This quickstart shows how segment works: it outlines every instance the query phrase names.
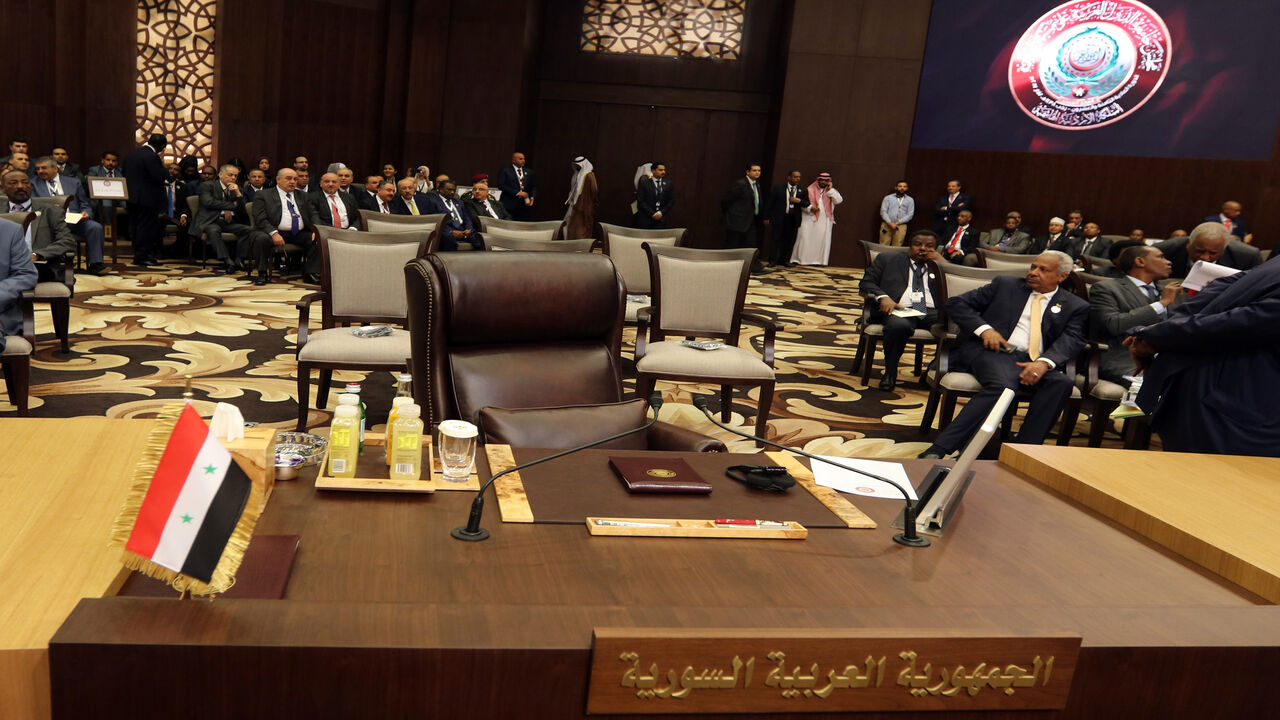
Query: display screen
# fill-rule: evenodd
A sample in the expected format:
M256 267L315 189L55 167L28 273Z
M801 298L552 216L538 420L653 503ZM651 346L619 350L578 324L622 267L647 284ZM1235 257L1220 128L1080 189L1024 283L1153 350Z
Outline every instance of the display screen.
M1068 2L1013 0L934 0L912 137L912 147L925 148L1231 159L1264 161L1270 158L1280 115L1280 42L1275 31L1280 25L1280 4L1271 0L1233 0L1229 2L1094 0Z

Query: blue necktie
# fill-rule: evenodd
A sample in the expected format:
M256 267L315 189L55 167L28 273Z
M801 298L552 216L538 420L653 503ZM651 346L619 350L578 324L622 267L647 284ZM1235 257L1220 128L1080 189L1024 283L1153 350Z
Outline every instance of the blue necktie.
M286 200L291 217L291 232L296 233L299 231L299 216L297 212L291 196L286 196Z
M168 210L168 216L173 217L175 213L174 196L174 186L171 184L167 184Z

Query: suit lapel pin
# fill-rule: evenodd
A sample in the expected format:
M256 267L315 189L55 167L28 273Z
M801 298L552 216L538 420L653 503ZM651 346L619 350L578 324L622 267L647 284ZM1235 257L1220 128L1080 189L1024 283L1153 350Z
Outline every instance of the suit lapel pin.
M1050 311L1055 314L1060 313L1061 311L1061 303L1058 303L1051 306Z

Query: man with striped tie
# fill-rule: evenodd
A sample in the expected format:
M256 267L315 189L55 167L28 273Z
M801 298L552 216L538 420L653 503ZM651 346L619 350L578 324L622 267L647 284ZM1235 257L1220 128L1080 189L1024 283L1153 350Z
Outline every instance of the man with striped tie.
M316 223L314 206L296 188L298 173L289 167L277 172L275 193L270 190L257 194L253 207L255 233L252 240L252 254L257 264L257 276L254 280L255 285L266 285L269 266L277 247L282 247L287 243L298 245L304 252L303 281L318 285L321 259L312 234Z

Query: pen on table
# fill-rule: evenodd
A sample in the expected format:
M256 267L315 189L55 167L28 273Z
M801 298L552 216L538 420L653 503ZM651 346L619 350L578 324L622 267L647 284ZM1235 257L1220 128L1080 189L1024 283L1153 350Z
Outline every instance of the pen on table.
M721 518L715 520L715 525L720 525L740 527L772 528L779 527L790 527L789 523L785 522L764 520L744 519Z
M670 524L628 521L604 520L599 519L594 522L598 525L620 527L656 527L667 528L672 527Z

